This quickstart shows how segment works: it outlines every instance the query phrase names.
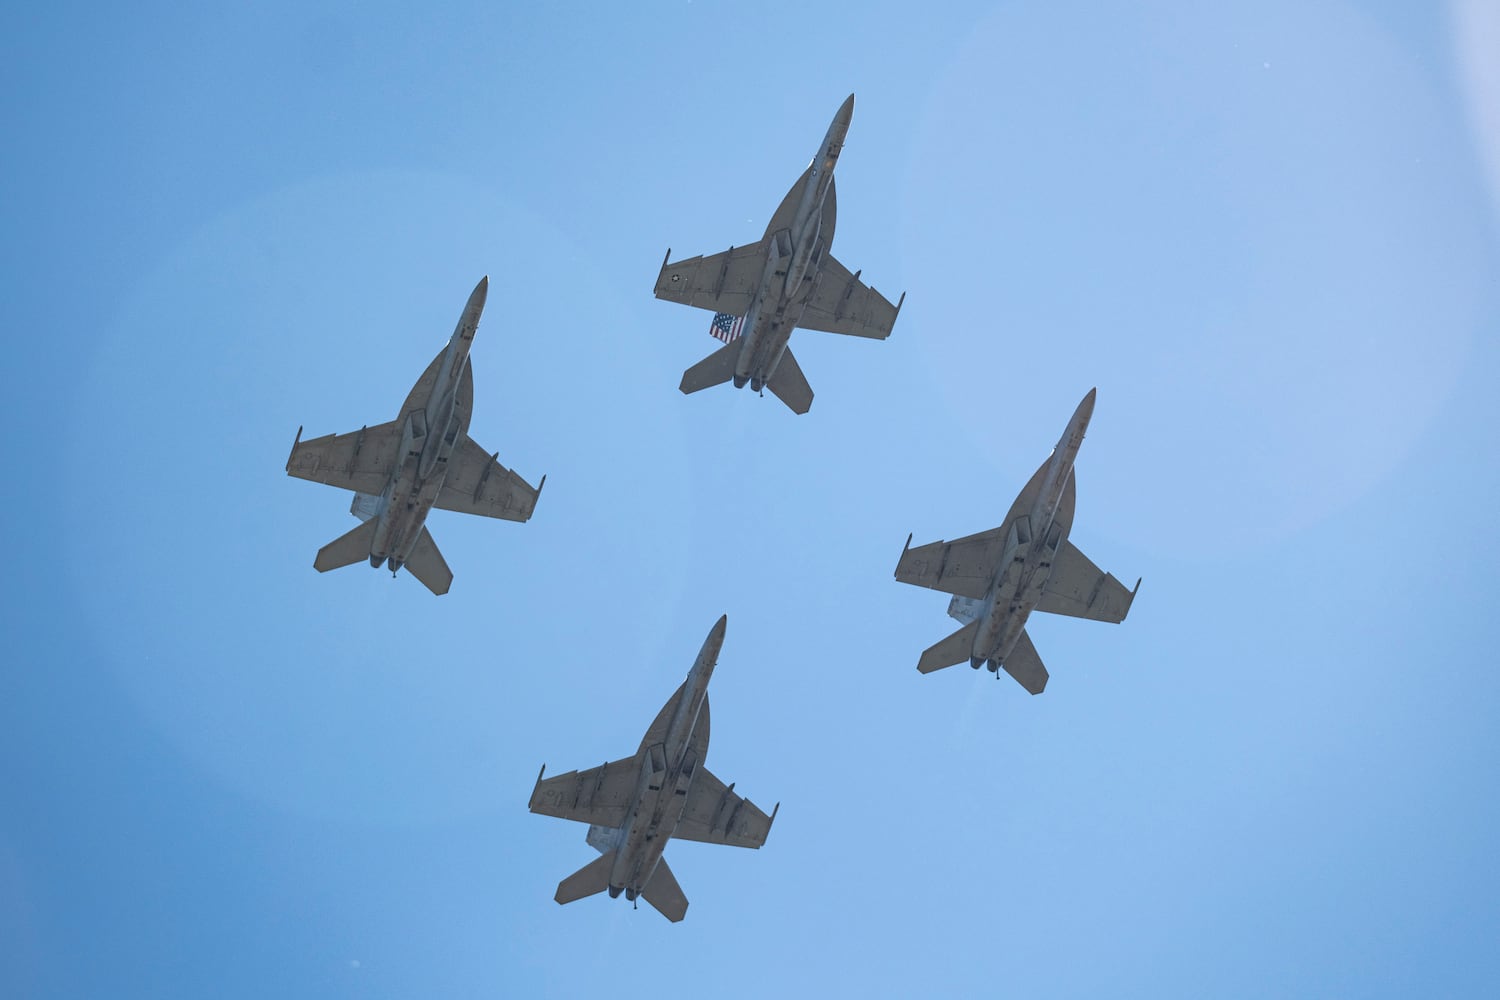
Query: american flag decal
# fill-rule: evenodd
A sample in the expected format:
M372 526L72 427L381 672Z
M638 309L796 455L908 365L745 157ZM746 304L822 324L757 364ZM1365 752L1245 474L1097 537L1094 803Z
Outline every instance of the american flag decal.
M741 336L744 317L735 317L730 314L722 313L716 313L711 323L710 334L723 342L728 343Z

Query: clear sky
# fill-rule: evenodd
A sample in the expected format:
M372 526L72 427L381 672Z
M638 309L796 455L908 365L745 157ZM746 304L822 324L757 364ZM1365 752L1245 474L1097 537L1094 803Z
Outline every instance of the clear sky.
M1498 492L1500 485L1500 16L1487 4L1260 0L1253 2L440 4L274 2L253 4L46 4L8 11L0 29L0 254L9 450L0 698L0 996L23 998L648 996L1379 997L1500 995ZM474 439L546 491L525 526L436 512L428 523L456 576L447 597L359 566L317 575L314 551L352 526L345 494L282 474L291 440L390 420L484 273L492 284L475 348ZM707 315L651 297L660 260L755 241L849 92L858 98L838 176L837 257L906 308L886 343L800 331L791 343L817 396L809 415L728 387L682 397L679 374L713 349ZM526 811L533 778L628 755L724 612L729 631L714 683L711 770L780 818L761 852L675 842L666 853L692 905L682 925L603 896L559 908L554 885L593 857L581 827ZM902 546L993 528L1092 385L1099 400L1079 461L1075 544L1141 593L1121 627L1038 615L1029 630L1053 677L1042 697L962 668L920 677L918 653L953 629L944 597L891 579Z

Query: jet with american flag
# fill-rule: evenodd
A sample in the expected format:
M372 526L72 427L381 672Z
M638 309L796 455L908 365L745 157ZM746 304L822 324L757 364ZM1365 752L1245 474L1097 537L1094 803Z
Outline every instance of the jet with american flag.
M813 161L782 200L760 241L717 254L672 261L669 249L654 288L658 298L714 311L709 332L726 345L685 372L679 388L687 394L732 380L736 387L750 386L756 393L768 388L798 415L810 409L813 393L787 344L795 327L876 339L888 338L905 296L894 305L829 253L836 220L836 194L833 175L852 116L854 97L852 93L839 109Z

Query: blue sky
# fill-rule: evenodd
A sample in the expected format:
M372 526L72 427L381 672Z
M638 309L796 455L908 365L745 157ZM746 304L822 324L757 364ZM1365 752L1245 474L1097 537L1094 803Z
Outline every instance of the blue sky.
M12 11L0 36L0 217L12 447L0 695L0 994L19 997L329 997L826 994L1056 997L1493 996L1500 973L1495 580L1500 289L1500 19L1481 5L1272 1L1214 6L1157 0L1136 4L655 4L587 7L317 3ZM291 439L390 420L483 273L492 285L475 349L474 439L547 490L526 526L435 513L429 525L456 575L447 597L360 567L317 575L312 554L351 525L344 494L283 476ZM840 169L837 257L906 308L887 343L800 332L792 344L817 397L808 416L730 388L680 396L679 373L713 349L704 314L653 300L661 254L710 253L755 239L850 91L858 101ZM584 768L629 753L726 611L709 768L780 818L761 852L674 843L667 855L692 905L682 925L601 897L558 908L554 885L592 857L581 827L526 812L536 770ZM1030 632L1053 677L1041 698L963 669L918 676L918 653L951 630L943 596L892 581L900 546L992 528L1094 385L1099 404L1079 459L1075 543L1142 594L1122 627L1038 616Z

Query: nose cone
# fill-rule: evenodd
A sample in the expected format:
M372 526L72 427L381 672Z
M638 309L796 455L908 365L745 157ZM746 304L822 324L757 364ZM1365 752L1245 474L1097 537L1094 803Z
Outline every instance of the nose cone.
M1091 388L1080 403L1076 410L1071 422L1076 431L1081 434L1086 428L1091 419L1095 403L1097 388Z
M716 656L719 649L722 645L727 630L727 614L723 614L711 629L705 643L705 650L711 646Z
M855 95L851 93L839 108L834 120L834 124L847 129L852 119L852 114L854 106Z
M477 313L483 310L487 298L488 280L487 275L480 279L470 296L466 308L466 312Z
M705 687L714 669L724 640L727 623L727 615L722 615L711 629L700 651L691 673L691 678L696 678L700 687Z

